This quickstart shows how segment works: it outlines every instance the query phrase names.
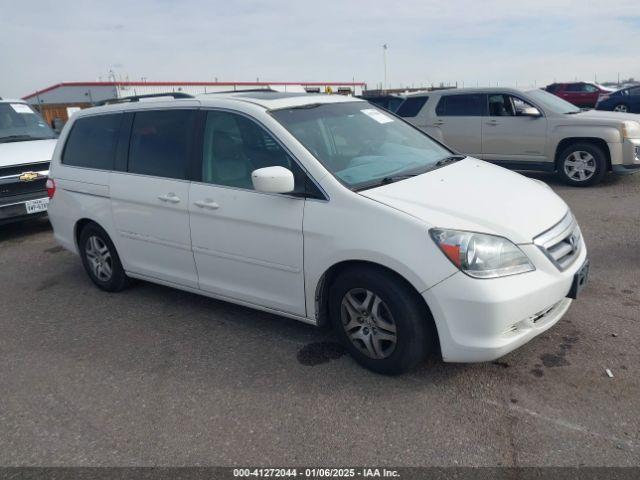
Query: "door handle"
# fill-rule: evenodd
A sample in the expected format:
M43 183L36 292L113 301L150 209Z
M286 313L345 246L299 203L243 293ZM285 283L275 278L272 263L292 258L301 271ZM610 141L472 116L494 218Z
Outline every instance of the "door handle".
M160 201L173 203L175 204L180 202L181 200L175 193L171 192L164 195L157 196Z
M195 205L200 208L205 208L209 209L214 210L219 208L219 204L210 199L206 199L204 200L199 200L194 202Z
M495 120L490 120L486 122L487 125L491 125L493 126L498 125L498 122Z
M444 121L440 120L437 120L433 122L433 125L436 126L440 126L444 124Z

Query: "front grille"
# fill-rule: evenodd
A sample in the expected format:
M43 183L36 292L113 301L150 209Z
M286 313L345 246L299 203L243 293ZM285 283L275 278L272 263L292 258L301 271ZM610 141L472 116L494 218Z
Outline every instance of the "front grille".
M45 172L49 170L49 162L37 162L39 163L34 163L22 165L4 167L0 167L0 179L4 177L13 176L19 175L26 172Z
M46 191L46 182L49 166L49 162L34 163L0 168L0 199L5 203L9 202L13 196ZM38 176L27 177L19 178L26 173L36 173Z
M16 178L11 181L0 180L0 198L5 199L12 196L44 191L46 191L46 177L42 176L35 180L27 182L22 182Z
M558 224L534 238L534 243L550 260L561 272L571 266L578 257L580 253L582 243L580 230L572 214L568 213Z

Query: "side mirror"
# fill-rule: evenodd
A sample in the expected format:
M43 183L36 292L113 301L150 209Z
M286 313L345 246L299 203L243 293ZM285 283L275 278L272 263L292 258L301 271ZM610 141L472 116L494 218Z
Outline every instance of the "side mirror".
M251 175L253 185L255 190L257 191L269 193L288 193L293 191L295 186L294 176L292 172L286 168L279 166L273 166L254 170Z
M521 116L534 117L534 118L543 116L542 115L541 113L537 108L533 107L525 107L519 112L519 116Z

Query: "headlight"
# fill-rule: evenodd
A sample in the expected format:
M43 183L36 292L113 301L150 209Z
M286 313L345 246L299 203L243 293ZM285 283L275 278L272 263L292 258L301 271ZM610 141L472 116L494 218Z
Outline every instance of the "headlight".
M621 126L621 130L622 138L625 139L636 138L640 138L640 123L635 121L624 121Z
M512 242L502 237L478 233L453 230L431 229L430 234L432 238L445 255L450 259L455 266L468 275L477 278L493 278L517 274L536 270L526 255Z

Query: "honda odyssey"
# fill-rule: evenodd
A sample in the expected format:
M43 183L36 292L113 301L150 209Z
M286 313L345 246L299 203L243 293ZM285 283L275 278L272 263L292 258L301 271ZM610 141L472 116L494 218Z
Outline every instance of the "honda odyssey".
M380 373L395 374L411 369L437 348L446 362L487 361L501 357L557 323L585 284L588 270L587 253L579 227L565 202L543 183L480 160L456 154L400 118L362 100L340 96L263 92L202 95L196 98L129 102L82 110L64 127L52 163L48 184L50 217L58 243L79 255L91 281L109 293L124 289L134 277L293 318L314 325L332 324L351 355L362 365Z

